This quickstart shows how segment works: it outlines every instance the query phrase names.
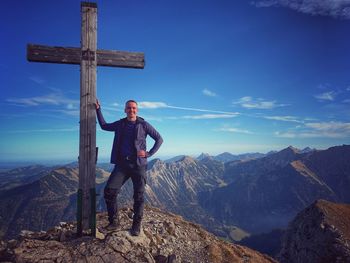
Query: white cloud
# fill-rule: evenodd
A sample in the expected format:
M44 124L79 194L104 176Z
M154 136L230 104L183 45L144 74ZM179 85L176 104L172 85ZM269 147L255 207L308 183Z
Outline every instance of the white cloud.
M162 102L153 102L143 101L138 103L138 107L141 109L153 109L162 108L166 108L169 106L166 103Z
M207 89L203 89L202 92L204 95L208 96L213 97L217 96L217 94Z
M252 101L252 97L248 96L247 96L240 98L240 100L238 101L244 102L248 102Z
M56 111L70 116L79 117L80 115L80 111L78 110L58 110Z
M253 132L247 130L235 128L225 127L226 128L221 128L216 131L220 131L227 132L238 133L249 134L253 134Z
M245 96L236 101L233 102L234 105L239 105L244 108L249 109L273 109L277 107L289 106L286 104L278 104L275 100L273 101L263 100L265 99L259 98L255 99L249 96Z
M342 122L338 122L333 121L329 122L320 122L306 123L304 127L299 131L276 132L274 133L276 137L291 138L343 138L350 137L350 123Z
M308 118L304 118L304 121L316 121L319 119L314 118L306 117Z
M43 88L51 90L53 92L57 93L61 93L61 90L50 86L46 84L46 80L40 77L36 76L30 76L29 79L40 86L40 87L44 87Z
M34 76L30 76L32 77L29 77L29 79L38 84L41 85L45 83L45 80L39 77Z
M118 106L114 107L110 107L101 105L101 109L114 112L124 112L124 108L120 109L122 108L118 108Z
M143 114L142 117L143 117L149 121L154 121L161 122L165 119L163 117L148 115L144 116Z
M276 131L275 133L274 131L274 135L277 137L284 138L294 138L298 137L297 134L298 133L292 132L282 132Z
M280 121L291 122L302 123L304 122L300 120L296 117L292 116L263 116L263 118L271 120L275 120Z
M24 98L11 98L7 99L8 102L13 103L19 106L30 106L49 105L67 105L67 107L69 107L68 105L74 105L79 104L79 100L73 100L65 97L60 94L53 93L48 95L32 97Z
M228 118L232 118L238 116L234 114L203 114L201 115L193 115L183 116L180 118L187 119L215 119Z
M175 109L191 111L206 112L216 113L223 114L236 115L234 116L241 114L237 112L236 112L216 111L218 110L204 109L195 108L185 107L181 107L168 105L167 103L161 102L149 102L145 101L143 102L139 102L138 104L140 109L155 109L162 108Z
M317 88L321 90L326 90L331 88L329 87L331 87L329 83L322 83L324 84L319 84Z
M330 92L325 92L320 94L314 95L315 98L321 101L333 101L335 99L336 95L337 94L333 91L328 91Z
M77 127L73 127L71 128L67 128L49 129L41 129L23 130L16 130L8 131L6 132L13 133L30 133L45 132L43 133L50 132L55 132L53 133L60 132L75 132L79 130L79 128Z
M332 122L327 122L309 123L305 124L306 127L309 127L315 129L315 130L326 131L340 132L349 133L350 135L350 123L346 123L342 122L330 121Z
M261 0L259 1L254 1L251 3L257 7L263 7L280 6L287 7L299 12L312 15L330 16L335 18L348 19L350 18L350 0Z
M71 103L67 104L66 108L69 110L76 109L77 107L76 108L77 105L72 104L74 103Z

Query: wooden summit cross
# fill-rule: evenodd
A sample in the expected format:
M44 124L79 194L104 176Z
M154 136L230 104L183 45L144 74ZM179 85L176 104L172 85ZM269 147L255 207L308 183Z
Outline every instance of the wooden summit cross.
M104 66L134 68L144 69L144 54L140 53L108 50L97 50L97 3L81 2L81 48L69 47L56 47L28 44L27 49L27 57L28 61L53 63L76 64L80 64L80 132L79 155L79 184L77 206L77 229L78 235L82 235L83 231L91 229L91 233L94 237L96 233L96 204L95 173L97 157L96 138L96 116L95 112L96 92L96 66Z

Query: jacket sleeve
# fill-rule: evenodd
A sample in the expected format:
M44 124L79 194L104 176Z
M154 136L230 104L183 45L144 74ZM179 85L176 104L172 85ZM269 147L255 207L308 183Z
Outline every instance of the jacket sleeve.
M147 122L146 123L146 130L147 134L151 136L154 140L155 141L153 146L148 153L147 157L149 157L155 154L158 150L163 142L163 140L161 136L157 130Z
M111 123L106 123L106 122L102 114L101 109L102 108L100 108L96 110L97 116L98 121L100 126L102 130L109 131L116 131L118 125L118 121Z

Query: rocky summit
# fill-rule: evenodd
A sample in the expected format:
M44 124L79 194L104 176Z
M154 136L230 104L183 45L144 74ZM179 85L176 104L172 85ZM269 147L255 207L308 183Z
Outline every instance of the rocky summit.
M295 219L291 222L285 234L281 252L278 257L281 262L289 263L304 262L312 263L327 262L350 262L350 204L338 204L323 200L318 200L297 215Z
M203 230L200 226L184 220L179 216L164 212L156 208L146 207L141 234L137 237L131 236L129 232L132 222L132 210L123 208L119 216L120 225L112 230L105 228L108 223L106 213L98 213L97 218L97 230L96 239L90 236L76 237L76 223L61 223L54 228L47 231L38 232L22 231L20 240L1 241L0 252L0 261L17 262L116 262L120 263L127 262L153 262L157 263L164 262L237 262L276 262L274 259L245 247L228 243Z

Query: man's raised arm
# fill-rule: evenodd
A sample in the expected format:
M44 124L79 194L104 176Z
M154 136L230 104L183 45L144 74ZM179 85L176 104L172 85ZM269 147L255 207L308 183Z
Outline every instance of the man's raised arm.
M96 108L97 118L100 126L102 130L111 131L116 131L117 127L117 121L112 123L106 123L106 122L103 116L101 111L101 107L99 101L100 100L96 100L96 103L94 103Z

